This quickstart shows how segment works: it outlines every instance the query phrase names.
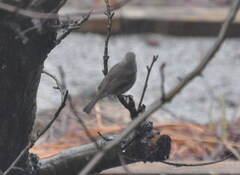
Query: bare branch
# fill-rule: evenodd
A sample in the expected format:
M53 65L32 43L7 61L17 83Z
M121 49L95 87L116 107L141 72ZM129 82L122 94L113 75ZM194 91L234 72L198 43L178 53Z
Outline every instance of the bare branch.
M66 91L64 95L64 97L61 103L61 104L56 112L54 116L48 124L39 132L38 133L36 137L31 140L28 144L21 152L10 166L3 174L4 175L8 175L12 169L16 167L17 164L21 159L29 150L30 149L31 149L39 138L50 128L53 123L58 117L60 113L63 109L65 106L66 101L68 96L68 91Z
M104 0L106 5L106 10L105 15L107 16L108 20L107 32L107 36L105 42L104 54L103 59L104 69L102 71L105 76L108 72L108 61L109 57L108 52L108 45L111 34L112 22L112 18L113 20L114 13L112 13L110 8L109 1L110 0Z
M153 56L151 65L149 66L151 67L147 66L147 74L143 90L140 100L138 107L138 110L141 108L143 99L147 88L148 84L149 77L153 66L156 61L157 61L158 55L154 56Z
M55 45L61 44L59 43L66 37L74 30L79 28L82 24L88 20L92 12L92 9L87 15L82 17L82 20L76 21L75 20L72 24L71 22L68 27L67 26L65 30L64 28L64 31L61 36L59 36L55 43Z
M234 19L239 8L240 0L237 0L233 1L232 6L227 17L222 25L218 36L212 48L211 48L203 59L195 69L191 72L177 85L168 93L165 96L165 97L164 101L160 99L155 101L146 112L136 118L122 133L118 135L118 137L103 148L104 152L102 151L95 155L95 156L81 172L80 175L85 175L89 173L93 167L95 167L97 163L101 160L105 153L120 143L122 139L124 139L130 133L143 121L150 115L165 104L166 103L170 101L188 84L198 75L200 74L211 60L218 50L223 42L225 38L230 25Z
M170 152L171 144L169 144L171 141L170 137L166 135L156 135L156 129L155 131L151 122L144 122L148 126L142 136L137 138L136 140L123 151L120 145L114 148L104 156L100 164L93 169L87 174L92 174L106 169L111 168L122 165L120 159L119 161L119 156L135 158L135 160L131 159L131 160L125 158L126 164L137 162L136 160L144 160L159 161L166 160L168 157ZM91 158L97 153L102 152L97 149L93 142L89 144L80 146L76 146L65 150L59 154L40 160L41 165L39 175L51 175L57 172L58 175L66 175L64 174L72 175L76 175L80 170L84 168ZM110 143L116 136L108 136L107 138L103 137L99 140L97 142L101 148ZM145 128L145 125L141 125L141 126ZM130 139L131 135L127 138Z
M59 81L55 76L48 72L44 70L42 70L42 74L43 73L47 75L53 79L56 83L57 87L54 87L54 89L58 89L60 91L61 95L61 99L63 102L65 92L64 89Z
M83 16L88 14L89 12L89 10L81 11L83 12L65 14L61 15L59 15L56 13L46 13L36 12L19 8L15 6L11 5L1 2L0 3L0 9L10 12L15 13L19 15L31 18L40 19L68 19L69 17L74 18L79 18ZM116 10L120 8L129 2L131 1L129 0L125 0L123 1L118 3L110 8L112 12L113 11ZM100 10L93 10L95 11L91 14L101 14L106 11L102 9L98 9Z
M163 63L160 68L161 83L161 93L162 97L161 97L163 101L165 97L165 87L164 89L165 82L165 78L164 69L166 64L164 63Z
M40 19L36 19L31 21L39 21L36 23L37 22L33 22L33 26L28 28L23 31L20 31L20 32L17 36L16 38L18 38L20 35L20 39L21 37L24 42L23 38L21 36L24 36L29 32L36 29L40 32L42 32L42 26L49 20L45 19L41 20ZM62 0L58 5L57 7L53 9L50 13L57 13L60 8L65 4L67 0ZM36 0L34 0L29 6L28 8L34 7L37 3L38 5L40 1ZM28 42L28 40L25 40L25 42Z

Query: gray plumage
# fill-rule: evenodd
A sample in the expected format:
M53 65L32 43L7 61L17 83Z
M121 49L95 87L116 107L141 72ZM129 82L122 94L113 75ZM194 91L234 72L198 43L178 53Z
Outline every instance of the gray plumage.
M120 95L126 92L132 87L136 80L137 67L136 63L135 54L131 52L128 52L122 60L111 68L100 84L98 88L98 90L95 96L92 100L83 110L85 112L89 114L94 106L97 102L99 100L109 95Z

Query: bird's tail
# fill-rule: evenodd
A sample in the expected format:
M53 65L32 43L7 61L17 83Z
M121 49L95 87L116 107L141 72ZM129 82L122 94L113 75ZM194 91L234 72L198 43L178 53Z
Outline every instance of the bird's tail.
M100 98L96 97L93 99L92 100L88 105L84 107L83 111L87 113L88 114L90 114L93 108L99 99Z

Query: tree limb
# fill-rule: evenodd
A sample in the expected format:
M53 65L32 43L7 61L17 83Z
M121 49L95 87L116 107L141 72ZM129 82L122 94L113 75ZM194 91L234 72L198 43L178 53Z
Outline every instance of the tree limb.
M167 159L169 155L171 147L171 140L169 136L165 135L159 135L157 131L155 131L151 122L145 122L146 125L141 125L146 129L142 137L139 137L130 145L123 151L120 145L115 148L104 155L102 160L95 168L91 170L91 173L100 172L106 169L123 165L120 159L119 161L119 155L126 158L130 157L133 159L125 159L125 163L128 164L133 163L139 161L162 161ZM56 155L40 160L41 167L40 168L40 175L50 175L54 174L61 175L76 175L80 170L84 168L92 157L98 152L103 154L95 145L95 143L91 143L86 145L75 147L70 148ZM107 145L113 140L115 136L110 136L109 139L103 139L97 141L98 147L105 148L103 147ZM132 136L130 134L128 138L129 140ZM144 127L147 125L149 127Z

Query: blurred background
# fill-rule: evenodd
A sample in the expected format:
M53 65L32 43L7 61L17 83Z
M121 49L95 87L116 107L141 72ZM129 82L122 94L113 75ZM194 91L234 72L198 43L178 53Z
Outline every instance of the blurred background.
M135 52L137 57L138 71L137 81L131 90L126 93L132 94L137 105L141 96L147 71L146 65L150 65L153 55L159 55L158 60L155 64L151 73L143 103L148 107L157 99L161 97L160 82L160 65L166 62L165 73L165 88L167 93L173 87L198 64L212 46L215 40L221 25L228 13L231 1L227 0L132 0L116 11L113 19L112 34L109 44L109 67L115 64L129 51ZM169 134L174 140L170 159L175 160L189 159L194 160L209 160L221 158L233 149L236 154L233 159L240 158L238 151L239 147L237 141L239 129L238 129L240 110L240 59L239 40L240 32L239 28L240 16L239 13L229 32L228 37L214 58L200 76L193 80L173 101L157 111L150 118L161 132ZM106 134L120 132L130 121L129 114L115 97L106 98L98 103L90 116L82 112L83 107L89 102L103 77L102 73L104 44L107 31L107 17L103 14L94 15L76 31L72 33L58 46L51 52L45 62L44 69L60 78L58 67L62 67L65 73L66 84L81 117L89 127L93 135L97 137L97 130ZM41 150L36 144L35 151L39 151L45 156L53 154L64 148L81 143L87 143L88 139L67 106L53 128L42 141L58 139L51 151ZM52 88L56 83L43 73L38 94L38 118L35 130L42 127L50 118L59 104L61 98L59 92ZM94 11L104 11L106 7L103 0L69 0L60 12L62 14L93 10ZM222 143L223 135L225 140L231 137L231 149ZM112 6L124 1L122 0L110 1Z

